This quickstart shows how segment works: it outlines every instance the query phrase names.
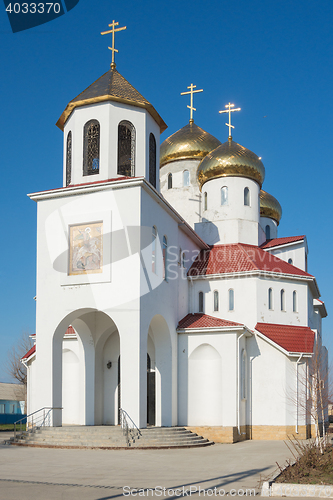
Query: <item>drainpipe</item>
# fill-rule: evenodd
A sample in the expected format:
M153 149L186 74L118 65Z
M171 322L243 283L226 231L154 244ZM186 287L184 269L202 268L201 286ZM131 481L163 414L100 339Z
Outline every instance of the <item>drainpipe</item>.
M304 353L301 353L296 363L296 426L295 431L297 435L298 433L298 416L299 412L298 395L298 367L300 362L302 358Z
M239 351L240 339L246 334L244 333L243 333L237 337L237 364L236 362L237 370L236 376L237 378L237 409L236 407L237 415L237 421L238 435L241 435L240 428L240 383L239 370L240 366L239 359Z

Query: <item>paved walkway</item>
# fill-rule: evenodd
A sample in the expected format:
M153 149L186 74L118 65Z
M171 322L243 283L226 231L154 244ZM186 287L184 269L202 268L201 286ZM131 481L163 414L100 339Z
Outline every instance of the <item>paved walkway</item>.
M130 498L142 496L128 493L134 490L160 487L166 488L165 492L161 489L146 493L145 497L158 496L175 499L181 496L190 496L194 498L223 496L223 490L226 496L246 496L246 490L254 489L259 494L259 480L268 478L276 469L276 461L283 464L290 454L283 441L246 441L238 444L217 444L206 448L165 450L78 450L33 448L0 445L0 500L102 500L122 498L124 493ZM206 494L198 492L199 488L210 491ZM0 441L6 436L1 435Z

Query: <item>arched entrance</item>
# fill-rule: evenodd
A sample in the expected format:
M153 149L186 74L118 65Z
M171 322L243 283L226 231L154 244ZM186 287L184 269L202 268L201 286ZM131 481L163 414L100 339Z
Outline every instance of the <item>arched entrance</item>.
M63 411L54 411L54 425L70 424L89 425L114 424L118 423L118 360L120 353L120 346L118 329L112 319L106 314L100 311L84 309L74 311L61 321L56 329L53 337L52 366L53 394L53 407L63 407ZM66 333L71 329L71 341Z

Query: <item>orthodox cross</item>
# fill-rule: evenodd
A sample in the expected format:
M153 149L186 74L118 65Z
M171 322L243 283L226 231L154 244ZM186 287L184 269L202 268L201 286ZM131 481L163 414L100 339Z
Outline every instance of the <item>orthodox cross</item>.
M190 110L190 119L189 123L191 124L194 123L193 116L193 111L196 111L196 108L193 107L193 94L196 93L204 91L202 90L204 89L198 90L193 90L197 87L196 86L191 83L191 85L186 88L190 89L189 91L181 93L181 95L185 95L190 94L190 107L189 105L187 106Z
M112 52L112 58L111 69L115 69L116 65L114 61L114 53L119 51L115 48L115 32L121 31L126 29L126 27L124 27L116 28L116 26L120 24L118 23L113 20L111 24L107 25L112 28L109 31L101 32L101 35L109 34L112 33L112 47L108 47Z
M229 139L232 140L231 129L235 127L231 124L231 112L238 111L242 110L241 109L241 108L230 109L234 107L234 104L231 104L229 101L228 105L225 105L225 107L229 109L225 110L219 111L219 113L229 113L229 123L224 124L227 125L229 128Z

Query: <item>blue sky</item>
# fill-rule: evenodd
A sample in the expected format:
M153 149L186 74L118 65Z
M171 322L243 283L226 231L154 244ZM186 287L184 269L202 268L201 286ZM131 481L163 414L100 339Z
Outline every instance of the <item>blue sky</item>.
M35 332L36 205L26 197L28 193L62 186L62 132L54 125L68 102L109 69L111 53L107 48L111 39L101 35L113 18L128 29L117 35L117 69L145 97L152 103L169 127L162 136L161 141L189 122L188 97L179 95L192 83L205 90L195 98L195 123L225 142L228 134L224 116L217 114L229 100L243 109L233 117L234 140L261 156L266 169L264 188L278 199L284 209L278 236L307 234L309 246L309 273L316 275L322 297L330 314L333 305L332 276L332 171L333 5L332 1L296 1L222 0L205 2L194 0L146 1L142 3L131 0L123 2L80 0L79 4L67 14L47 24L13 35L4 8L0 12L1 67L0 92L2 186L1 191L2 222L1 239L1 322L0 381L10 381L3 367L8 351L23 331ZM329 348L332 320L330 316L324 322L324 340Z

